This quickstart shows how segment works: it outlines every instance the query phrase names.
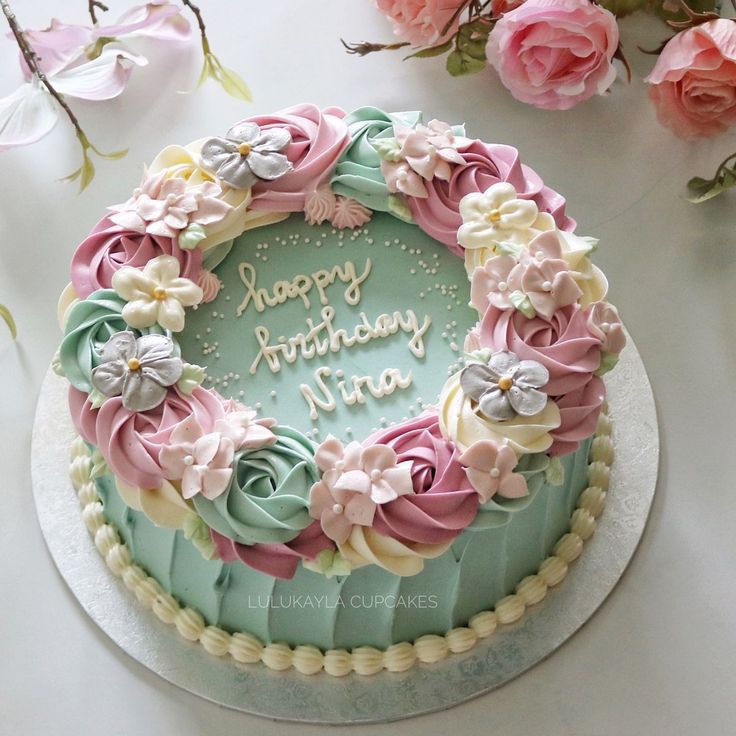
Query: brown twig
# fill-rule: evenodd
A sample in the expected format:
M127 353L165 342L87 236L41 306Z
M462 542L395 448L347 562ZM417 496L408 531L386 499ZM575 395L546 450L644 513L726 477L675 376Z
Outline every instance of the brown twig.
M189 0L182 0L183 4L190 9L196 19L200 31L202 48L205 55L210 53L210 47L206 32L206 27L199 7Z
M97 9L101 10L102 12L106 12L110 9L106 5L98 0L88 0L88 11L93 24L96 25L97 23L97 18L96 13Z
M348 53L363 56L375 52L385 50L395 50L409 46L409 42L400 42L389 44L374 43L370 42L352 43L348 43L343 39L339 39Z

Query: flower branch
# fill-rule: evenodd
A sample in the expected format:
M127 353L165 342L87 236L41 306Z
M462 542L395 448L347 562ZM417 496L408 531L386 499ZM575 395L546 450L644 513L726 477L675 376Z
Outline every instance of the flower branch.
M94 175L94 166L89 155L90 150L103 158L112 159L118 159L125 155L128 150L104 153L91 143L81 126L78 119L65 99L56 89L40 67L39 58L32 46L28 42L7 0L0 0L0 6L25 62L32 75L46 90L66 114L74 129L82 150L82 163L80 167L63 179L69 181L80 180L80 192L91 182Z

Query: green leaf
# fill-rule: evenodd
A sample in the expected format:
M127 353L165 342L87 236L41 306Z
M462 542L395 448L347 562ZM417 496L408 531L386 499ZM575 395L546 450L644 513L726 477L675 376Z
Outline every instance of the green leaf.
M435 46L421 49L418 51L408 55L403 59L406 60L413 58L430 58L442 55L450 49L452 45L452 40L450 40L445 43Z
M400 153L401 147L396 138L392 137L390 138L373 138L369 140L371 144L381 158L390 162L396 162L400 160Z
M510 242L496 242L493 250L500 255L510 255L516 258L518 258L524 249L524 246Z
M346 576L350 574L352 568L350 562L343 557L340 552L327 549L321 551L314 560L303 559L303 566L307 569L324 575L329 578L336 576Z
M210 76L221 84L225 92L235 98L248 102L252 101L252 95L247 85L241 77L234 71L223 66L217 57L210 52Z
M447 70L450 75L456 77L475 73L484 69L486 65L485 58L482 61L472 57L461 51L456 49L448 55L446 65Z
M736 170L728 168L722 168L714 178L709 180L699 177L694 177L688 181L687 186L689 194L687 198L690 202L696 204L704 202L721 194L725 191L736 186Z
M94 409L98 409L104 404L108 397L107 397L98 390L93 387L89 394L88 399L92 408Z
M594 373L598 376L602 376L614 368L618 362L619 358L619 355L614 353L609 353L603 352L601 355L601 361L599 367Z
M519 290L512 292L509 296L509 300L516 309L529 319L536 317L536 312L530 301L528 296Z
M402 221L409 223L413 223L413 218L408 204L403 196L399 194L389 194L388 199L389 212Z
M60 377L64 378L65 376L61 362L60 355L60 351L61 350L57 349L52 359L51 364L52 369L55 374Z
M215 559L216 555L216 550L210 534L210 530L206 523L199 515L193 513L186 517L183 530L185 537L190 540L195 547L205 559L210 560Z
M564 467L558 457L551 457L548 465L545 471L545 478L548 484L555 486L560 486L564 483L565 475Z
M192 250L196 248L198 243L206 237L206 232L203 226L197 223L191 223L185 230L180 233L178 240L178 244L181 249L188 250Z
M185 363L181 377L177 382L177 386L181 392L187 395L191 395L195 388L201 385L206 377L206 373L204 368L195 364Z
M16 340L17 334L17 328L15 322L11 313L9 309L0 303L0 318L5 322L9 329L12 337Z

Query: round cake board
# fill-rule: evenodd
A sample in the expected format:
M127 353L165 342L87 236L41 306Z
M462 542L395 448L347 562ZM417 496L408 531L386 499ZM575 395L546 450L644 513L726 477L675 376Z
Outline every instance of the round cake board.
M590 619L614 588L632 558L643 533L655 492L659 455L658 429L654 398L639 352L630 339L617 367L606 378L615 452L608 498L596 531L562 583L551 590L542 603L529 608L518 623L500 628L467 653L454 655L435 665L419 665L406 672L336 678L323 673L309 677L295 671L275 672L261 665L242 665L229 658L215 658L198 645L185 641L174 628L159 621L107 568L82 520L80 506L68 476L70 444L75 436L67 405L67 382L49 371L41 388L32 437L32 480L36 507L43 534L56 566L85 612L123 651L166 680L205 699L243 712L281 720L327 724L387 722L451 707L500 687L550 655Z

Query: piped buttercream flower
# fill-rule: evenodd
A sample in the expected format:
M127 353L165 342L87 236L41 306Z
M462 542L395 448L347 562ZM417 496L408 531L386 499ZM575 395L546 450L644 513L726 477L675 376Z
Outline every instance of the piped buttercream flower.
M523 271L520 276L520 289L528 299L535 312L546 318L550 319L557 309L575 303L583 293L579 287L564 260L552 258L541 258L533 260L522 266ZM542 233L538 238L548 235L556 237L555 233L551 231L547 233Z
M471 141L462 135L457 135L452 126L441 121L433 120L426 125L420 124L413 128L409 126L398 124L394 125L395 138L379 150L384 156L381 166L389 191L402 193L408 196L426 198L428 194L424 182L437 178L447 182L450 178L453 165L464 164L465 160L458 149L467 147Z
M522 474L513 472L518 460L512 448L506 444L499 444L489 439L477 441L459 457L459 462L465 466L467 477L481 498L481 503L485 503L497 494L506 498L517 498L527 495L528 491L526 479Z
M501 351L491 355L487 365L482 363L472 363L461 371L460 382L463 392L478 404L477 410L488 418L498 422L512 419L518 415L528 417L537 416L547 405L547 395L539 389L549 381L549 374L546 368L536 361L528 360L521 361L513 352Z
M309 224L314 225L320 224L326 220L330 220L334 215L336 207L336 195L328 184L322 184L305 197L305 205L304 209L305 219Z
M313 485L310 491L310 516L319 519L325 534L339 544L347 540L354 525L371 526L377 505L389 502L401 496L414 492L411 471L411 462L397 463L397 455L393 449L384 445L374 445L365 449L357 442L352 442L345 447L335 437L328 437L318 448L315 457L318 466L323 472L322 479Z
M222 190L217 182L206 181L191 187L184 178L166 176L166 171L151 175L146 171L140 186L134 190L132 197L126 202L108 208L114 213L109 219L119 226L135 232L175 238L190 226L200 226L195 230L201 230L203 239L205 226L219 222L224 219L233 207L221 198Z
M278 423L272 418L264 418L258 419L256 411L246 406L235 403L235 409L227 412L224 418L216 421L214 429L232 441L236 449L254 449L274 444L277 438L272 429Z
M513 307L509 295L520 287L519 281L520 271L516 259L509 255L489 257L484 266L475 267L472 275L470 297L470 303L482 315L490 304L502 309L509 309Z
M525 245L541 231L554 228L554 220L545 213L540 213L536 203L532 200L518 198L516 188L508 182L499 182L491 186L483 192L474 192L465 195L459 202L459 210L462 221L457 233L457 242L466 249L466 264L470 272L476 266L482 266L486 258L493 253L496 244L505 243ZM482 258L481 262L477 262L479 254L467 253L471 251L479 251Z
M214 137L207 140L201 148L201 160L204 168L213 173L233 188L240 189L249 189L259 180L272 181L282 176L293 168L285 154L281 153L291 142L291 135L286 128L273 128L263 131L256 123L244 121L230 128L224 137Z
M148 262L142 270L130 267L122 268L113 275L112 285L117 294L128 302L122 310L123 317L129 326L139 329L152 326L157 323L164 328L177 333L184 328L185 320L184 308L198 304L203 298L203 290L190 280L179 276L180 265L177 259L171 256L158 256Z
M122 396L123 407L131 411L140 412L155 408L163 401L170 386L176 384L183 372L183 360L174 355L175 347L171 339L163 335L151 334L137 338L132 332L123 331L112 334L101 350L101 362L91 373L91 384L106 397Z
M223 493L229 486L233 470L234 445L231 439L216 431L206 433L195 417L190 416L174 428L168 444L161 448L159 459L165 476L170 480L180 480L183 498L188 499L200 494L209 499L214 499Z
M626 338L621 320L616 307L606 301L600 301L591 305L588 314L588 328L593 335L601 340L601 350L605 353L617 355L624 349Z

